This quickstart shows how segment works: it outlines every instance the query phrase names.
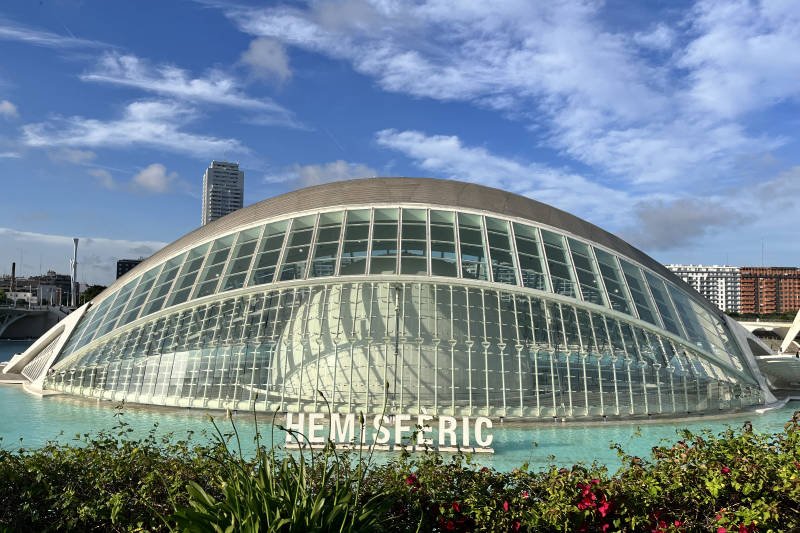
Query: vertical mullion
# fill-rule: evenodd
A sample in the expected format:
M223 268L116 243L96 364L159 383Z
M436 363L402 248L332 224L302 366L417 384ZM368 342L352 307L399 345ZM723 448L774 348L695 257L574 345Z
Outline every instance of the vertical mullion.
M485 260L485 265L487 272L487 280L490 284L494 282L494 276L489 242L485 216L479 215L480 230L482 235L483 245L483 249Z
M306 263L303 273L302 279L308 279L311 274L312 263L314 258L316 245L317 244L320 221L320 214L316 213L315 219L312 231L312 237L309 246ZM315 399L314 401L316 406L316 398L319 394L314 394Z
M539 350L535 348L536 353L533 358L534 366L534 381L535 393L537 416L541 416L540 397L538 362ZM536 347L537 343L535 331L535 325L532 307L531 298L529 295L527 298L532 337L533 337L528 347L529 353L530 355L531 346Z
M506 221L510 245L510 250L517 280L516 285L522 287L523 285L522 271L517 248L516 237L514 229L514 224L510 221Z
M561 235L561 239L564 247L564 254L568 263L568 267L572 275L572 279L576 289L577 296L578 296L577 300L585 302L586 300L582 292L582 288L580 278L578 274L569 240L565 235Z
M253 271L255 264L257 256L258 257L262 241L265 237L266 231L268 224L263 224L261 227L258 238L256 240L255 246L250 262L246 271L245 276L243 287L251 287L250 282Z
M457 275L458 279L463 279L463 273L461 253L461 246L458 213L452 210L453 216L454 241L456 261L457 271Z
M497 314L499 337L499 342L497 346L499 350L501 379L501 387L503 410L503 416L507 416L506 388L505 379L505 352L506 344L504 340L503 333L502 312L500 294L499 290L495 291L498 316Z
M280 280L280 275L283 268L283 265L294 227L295 219L293 218L288 221L278 258L277 259L275 267L275 271L273 274L273 284L276 280Z

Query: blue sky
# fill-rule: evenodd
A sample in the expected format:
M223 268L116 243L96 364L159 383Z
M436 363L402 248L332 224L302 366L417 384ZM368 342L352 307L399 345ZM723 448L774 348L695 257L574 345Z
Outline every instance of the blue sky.
M9 273L12 260L24 276L49 269L67 272L72 236L81 237L79 280L110 283L116 258L146 256L199 225L201 174L212 158L239 161L246 174L245 204L311 184L370 175L407 175L458 179L506 189L560 207L620 235L663 262L791 265L800 265L800 145L800 6L794 0L662 2L398 0L262 3L175 0L129 2L54 0L5 0L0 8L0 245L0 273Z

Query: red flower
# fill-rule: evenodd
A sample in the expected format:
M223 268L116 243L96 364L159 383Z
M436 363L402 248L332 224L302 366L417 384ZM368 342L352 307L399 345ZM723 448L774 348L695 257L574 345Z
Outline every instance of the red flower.
M679 520L676 519L674 522L674 526L677 527L679 527L684 524Z
M721 469L722 474L727 475L729 474L731 470L729 467L725 466L724 465Z
M515 520L512 525L513 530L515 531L519 531L521 527L521 525L520 521L516 520Z
M600 482L600 480L595 478L591 480L591 484L596 485L598 485Z
M529 493L527 490L523 490L521 494L521 497L524 499L528 499L529 497Z
M413 472L406 477L405 482L407 486L416 485L418 482L418 478Z
M508 501L504 501L503 504L503 510L506 512L510 511L509 510L509 505Z
M450 531L454 531L455 529L455 524L452 520L448 520L446 523L446 530Z
M727 533L727 529L724 527L720 526L719 528L718 526L716 533Z
M599 513L600 513L601 517L605 517L610 510L611 506L610 502L606 501L605 496L603 496L601 503L597 508Z
M452 504L452 510L457 513L460 513L461 511L459 502L455 501Z

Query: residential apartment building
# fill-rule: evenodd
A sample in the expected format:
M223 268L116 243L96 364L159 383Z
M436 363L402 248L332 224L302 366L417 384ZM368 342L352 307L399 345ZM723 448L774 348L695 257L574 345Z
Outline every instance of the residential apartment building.
M797 311L800 307L800 268L794 267L743 267L740 269L741 275L741 312L757 314L782 313Z
M724 312L740 312L741 305L740 294L740 285L741 281L740 268L732 266L706 265L691 265L671 264L665 266Z
M203 179L202 226L209 223L243 207L244 172L239 169L238 163L219 161L212 161L205 173Z

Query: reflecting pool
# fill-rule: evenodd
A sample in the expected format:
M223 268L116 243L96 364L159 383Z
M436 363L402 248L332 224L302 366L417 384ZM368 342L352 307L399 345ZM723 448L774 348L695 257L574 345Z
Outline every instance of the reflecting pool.
M754 412L717 419L699 418L657 423L588 425L573 423L542 424L525 428L496 424L492 429L494 454L474 454L475 462L502 470L510 470L528 462L533 469L552 463L565 466L580 462L596 461L606 465L613 471L620 465L616 452L610 449L611 443L621 443L629 454L647 456L652 447L662 442L674 442L679 438L676 432L680 427L696 431L708 429L716 433L728 427L737 427L750 420L757 432L780 432L795 410L800 409L800 402L791 402L784 407L761 414ZM50 440L66 443L74 440L77 435L113 429L119 422L119 409L109 402L90 401L66 396L38 397L28 394L20 386L4 385L0 387L0 404L3 413L0 423L0 446L9 449L38 447ZM196 442L207 442L214 430L207 413L194 410L157 409L128 405L122 409L124 421L133 429L132 437L145 437L154 427L158 435L173 434L174 438L185 438L190 430ZM233 416L246 449L252 449L255 425L250 414L238 413ZM212 413L223 432L231 432L231 423L222 412ZM271 432L267 417L259 417L259 429L269 442ZM275 442L284 443L284 434L275 429ZM395 452L379 453L384 461Z

